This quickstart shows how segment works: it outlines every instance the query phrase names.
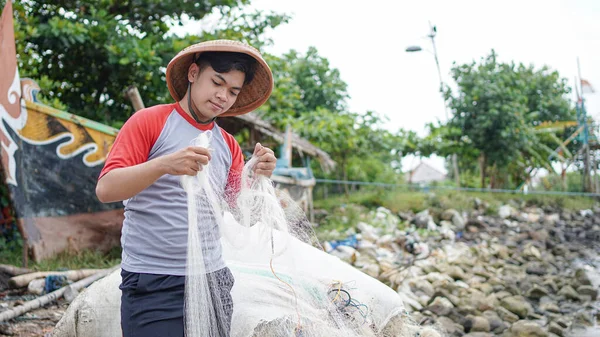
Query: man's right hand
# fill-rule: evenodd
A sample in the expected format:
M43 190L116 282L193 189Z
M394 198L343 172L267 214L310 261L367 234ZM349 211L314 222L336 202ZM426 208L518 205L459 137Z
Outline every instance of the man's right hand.
M195 146L189 146L171 154L157 158L160 162L163 169L166 174L175 175L188 175L193 176L202 170L202 166L207 164L211 158L210 152L207 148Z

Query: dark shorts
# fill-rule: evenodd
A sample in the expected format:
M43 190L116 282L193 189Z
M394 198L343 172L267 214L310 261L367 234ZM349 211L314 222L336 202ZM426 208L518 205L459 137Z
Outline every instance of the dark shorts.
M121 301L121 325L124 337L184 337L184 310L185 276L159 275L154 274L134 273L123 270L121 272L122 281L120 288L122 292ZM211 288L216 286L220 294L220 301L214 300L222 306L225 316L220 321L224 322L219 328L221 337L228 337L233 310L233 304L230 292L234 283L234 279L228 267L212 273L207 279L219 280L216 282L208 282Z

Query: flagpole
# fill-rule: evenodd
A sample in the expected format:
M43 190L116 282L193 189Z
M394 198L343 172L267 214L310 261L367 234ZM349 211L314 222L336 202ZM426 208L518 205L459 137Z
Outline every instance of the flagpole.
M581 93L580 100L580 119L583 123L584 130L583 131L584 168L583 181L583 187L585 192L590 192L590 162L589 139L589 134L587 118L585 107L585 102L583 88L583 80L581 76L581 69L580 64L579 57L577 57L577 66L579 81L579 89ZM577 83L574 84L577 86Z

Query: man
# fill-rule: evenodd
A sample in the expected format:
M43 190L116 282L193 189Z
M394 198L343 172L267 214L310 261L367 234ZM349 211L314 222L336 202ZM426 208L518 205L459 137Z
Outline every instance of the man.
M226 199L239 188L239 181L244 162L240 147L234 138L215 123L216 117L240 115L252 111L264 103L271 93L273 85L272 73L258 51L251 47L235 41L217 40L192 45L176 55L167 66L166 79L169 90L176 103L153 106L136 112L123 126L116 139L98 180L96 194L101 202L123 201L126 210L121 239L122 249L122 284L121 323L124 337L143 336L184 336L184 299L188 224L187 211L187 196L181 184L181 177L185 175L195 176L210 161L211 173L219 179L213 189ZM210 285L219 296L216 311L225 314L219 334L227 336L232 313L231 289L233 285L233 277L223 260L219 240L210 239L203 247L203 256L212 280L220 281ZM276 159L272 150L256 144L253 156L258 158L254 173L270 177L275 167ZM208 238L218 238L218 225L205 221L200 224L201 236ZM211 151L205 148L190 145L199 133L211 132Z

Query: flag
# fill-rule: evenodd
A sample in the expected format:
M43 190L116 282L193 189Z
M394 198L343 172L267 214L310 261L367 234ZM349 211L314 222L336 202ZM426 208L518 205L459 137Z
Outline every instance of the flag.
M592 86L587 80L583 79L581 79L581 84L582 94L589 93L593 93L595 92Z
M15 153L17 149L17 144L11 137L7 130L7 125L14 130L19 130L23 124L22 118L27 115L22 115L21 100L21 87L17 64L16 49L14 34L12 1L8 0L5 5L0 20L0 132L1 158L2 164L5 170L7 183L16 185L16 168Z

